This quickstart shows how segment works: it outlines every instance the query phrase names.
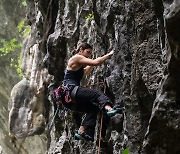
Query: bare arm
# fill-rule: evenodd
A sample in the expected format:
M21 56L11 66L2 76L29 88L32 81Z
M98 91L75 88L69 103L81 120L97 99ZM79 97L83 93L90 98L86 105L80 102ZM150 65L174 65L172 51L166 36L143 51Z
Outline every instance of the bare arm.
M77 62L82 65L95 66L96 66L100 65L108 59L111 58L112 54L113 56L114 51L112 51L110 52L105 55L101 57L95 58L97 59L90 59L80 55L77 57Z

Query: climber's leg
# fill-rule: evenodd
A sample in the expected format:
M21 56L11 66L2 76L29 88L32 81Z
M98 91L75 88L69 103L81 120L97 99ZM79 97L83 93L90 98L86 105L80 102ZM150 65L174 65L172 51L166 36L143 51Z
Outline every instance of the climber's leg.
M76 94L76 110L82 112L90 113L94 112L94 107L87 108L86 105L91 104L92 106L96 106L101 110L105 111L109 117L111 117L118 113L117 109L113 109L112 106L113 106L110 100L105 94L100 91L93 89L91 89L83 87L79 87ZM82 110L79 110L80 109Z
M84 117L83 117L81 125L78 131L75 135L75 137L81 139L94 141L94 132L96 124L97 114L98 113L87 113L87 115L86 113Z

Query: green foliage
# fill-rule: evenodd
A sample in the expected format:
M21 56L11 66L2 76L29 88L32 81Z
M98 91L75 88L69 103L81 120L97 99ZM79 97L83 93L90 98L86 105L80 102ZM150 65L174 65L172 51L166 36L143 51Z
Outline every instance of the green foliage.
M25 0L23 1L22 1L21 5L22 3L22 6L26 7L27 6L27 2Z
M88 21L89 20L94 20L94 14L89 14L89 15L84 18Z
M21 61L22 53L21 53L18 58L18 61L16 69L20 77L21 77L25 76L23 75L20 65L21 67Z
M16 61L14 58L11 58L10 61L10 66L15 68L20 77L23 77L24 76L20 67L21 65L21 58L22 54L20 54L17 59Z
M17 27L18 32L21 32L22 31L25 24L25 20L23 20L20 22L19 23Z
M11 54L11 58L13 55L10 53L14 53L18 51L17 50L22 47L22 44L21 43L17 43L19 42L14 38L9 41L5 41L7 40L3 39L0 41L2 46L1 48L0 46L0 56L3 57L1 56L6 56L7 54ZM19 75L20 76L22 77L23 76L22 72L20 68L20 57L19 55L18 59L10 58L10 66L16 68L17 71Z
M128 148L126 149L121 153L124 154L129 154L129 149Z
M20 41L15 38L13 38L9 40L3 39L0 40L0 59L1 57L7 61L10 66L16 69L19 76L23 77L22 71L20 67L21 59L20 61L21 57L20 48L22 47L22 43L20 43ZM31 26L26 24L25 20L21 20L17 26L17 31L19 32L19 36L16 37L22 39L25 37L31 33ZM27 8L27 0L21 0L21 2L20 2L22 6ZM15 57L17 58L14 58Z
M25 26L23 33L22 31L24 37L25 36L26 36L30 34L31 32L31 26L27 25L29 26Z
M9 41L8 41L4 39L1 40L1 43L2 47L0 47L0 54L1 58L3 56L7 56L5 55L13 53L18 51L17 50L22 47L22 44L21 43L17 43L19 42L14 38L12 39ZM23 76L22 72L20 68L20 55L16 61L14 58L10 58L10 66L16 68L17 72L19 75L20 76L22 77Z
M22 44L18 42L18 41L14 38L9 41L8 41L4 39L3 38L0 42L2 46L2 48L0 45L0 56L4 56L8 54L9 53L13 53L18 51L16 50L22 47ZM25 25L25 20L20 21L17 27L17 31L19 32L21 38L27 36L29 33L30 35L31 30L31 26L27 25ZM16 68L17 72L21 78L22 77L23 77L22 71L20 67L21 59L20 61L21 57L21 56L20 53L17 59L11 58L10 59L10 66ZM22 1L25 2L22 4L26 5L26 1Z
M23 20L20 22L19 23L17 27L18 32L22 35L21 36L25 37L26 36L31 33L31 26L29 25L25 25L25 21Z
M14 38L12 39L9 41L8 41L4 39L3 39L0 41L2 46L1 48L0 46L0 56L6 55L7 54L11 52L13 52L17 49L22 47L22 44L21 43L17 43L19 42Z

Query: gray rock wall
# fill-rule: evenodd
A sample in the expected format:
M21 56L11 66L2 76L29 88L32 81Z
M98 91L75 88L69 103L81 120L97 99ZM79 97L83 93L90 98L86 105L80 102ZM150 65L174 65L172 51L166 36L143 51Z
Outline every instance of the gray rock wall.
M163 77L158 87L156 98L153 104L153 108L149 123L148 130L146 133L145 138L143 145L144 153L178 153L180 152L178 139L180 138L179 131L180 133L180 121L179 116L180 118L179 97L179 64L180 66L179 59L179 54L178 54L180 50L179 46L180 44L178 36L179 36L179 32L178 28L176 28L180 26L179 8L180 10L180 2L176 0L170 2L166 1L160 2L156 2L157 6L163 5L164 9L163 16L163 22L162 17L158 17L161 23L161 28L164 24L165 29L161 29L161 36L162 48L164 67Z
M119 116L113 118L106 137L107 144L106 148L102 149L102 153L121 153L124 149L128 148L131 153L145 153L149 154L156 153L179 153L179 144L178 140L180 135L179 130L179 90L178 86L179 80L179 72L178 68L179 62L179 33L178 29L179 25L179 1L175 0L170 3L169 1L150 1L146 0L142 1L135 0L131 1L107 0L102 1L98 0L92 1L74 1L70 0L62 1L54 0L40 1L31 1L32 6L32 10L29 16L29 21L32 25L32 33L27 39L25 43L23 61L23 68L26 79L17 84L12 90L11 97L10 128L13 136L22 138L42 134L40 145L46 147L49 154L58 153L78 153L82 154L89 153L97 153L96 141L92 143L88 143L74 140L73 136L75 127L74 114L70 111L65 114L65 119L61 119L60 114L55 118L55 124L51 132L48 131L48 125L52 119L52 114L55 108L49 96L48 86L54 82L58 83L62 81L66 60L71 56L71 52L77 45L80 42L86 41L93 45L94 57L100 56L111 50L115 50L115 55L103 65L96 68L90 76L85 80L90 86L104 90L102 81L106 83L106 92L116 105L124 106L125 110L124 113L123 130L120 128L122 124ZM99 124L97 126L95 140L97 140ZM88 16L92 13L94 17ZM25 80L26 86L23 85Z

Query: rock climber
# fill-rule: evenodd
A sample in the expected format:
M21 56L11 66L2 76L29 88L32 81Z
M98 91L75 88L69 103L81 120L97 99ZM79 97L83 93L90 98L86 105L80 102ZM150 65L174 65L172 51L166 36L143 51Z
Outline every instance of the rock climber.
M89 128L90 129L94 130L96 125L97 114L100 110L101 111L105 112L108 117L112 117L118 113L118 109L113 108L113 105L110 100L103 92L85 87L81 86L80 83L81 79L92 71L93 67L96 66L100 65L106 61L106 60L111 58L114 52L112 51L102 56L95 59L91 59L92 51L93 49L91 45L87 43L81 43L74 52L74 55L68 60L67 67L65 73L63 82L63 86L68 89L71 94L73 90L73 88L78 86L78 90L77 88L75 96L75 100L71 103L63 104L69 109L74 111L86 113L82 120L81 125L79 129L75 134L75 138L77 139L84 140L89 140L93 141L94 139L94 135L90 135L87 133Z

